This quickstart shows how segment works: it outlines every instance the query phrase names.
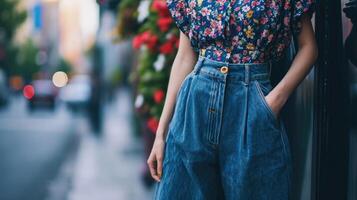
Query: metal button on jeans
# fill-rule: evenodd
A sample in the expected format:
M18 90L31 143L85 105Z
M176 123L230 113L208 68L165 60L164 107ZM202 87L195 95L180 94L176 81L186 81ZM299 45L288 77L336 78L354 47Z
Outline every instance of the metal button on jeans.
M221 72L225 74L226 73L228 72L228 67L226 66L222 66L220 69Z

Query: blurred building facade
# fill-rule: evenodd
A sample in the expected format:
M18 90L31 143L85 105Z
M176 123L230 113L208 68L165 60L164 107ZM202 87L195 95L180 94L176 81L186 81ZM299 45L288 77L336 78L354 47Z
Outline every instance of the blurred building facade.
M39 64L43 66L43 70L48 72L54 70L59 67L61 59L65 59L73 66L76 73L88 73L90 69L90 61L87 60L86 54L94 44L97 32L99 21L98 22L99 8L95 0L21 0L21 7L27 10L28 16L27 20L19 30L16 39L18 43L22 43L29 39L34 41L40 51L37 60Z

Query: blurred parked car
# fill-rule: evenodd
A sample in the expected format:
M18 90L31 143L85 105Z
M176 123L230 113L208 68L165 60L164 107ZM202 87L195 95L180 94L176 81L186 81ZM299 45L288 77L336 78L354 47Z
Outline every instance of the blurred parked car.
M34 110L36 108L44 107L52 109L55 109L56 98L57 94L57 89L53 84L51 80L46 79L42 79L40 80L36 80L32 82L33 83L28 86L32 87L33 93L33 95L27 97L28 99L28 106L30 110Z
M0 70L0 107L1 107L7 104L8 102L9 95L7 86L6 82L6 78L4 72Z
M60 100L62 100L68 107L74 111L87 109L89 105L91 96L91 80L89 76L85 75L76 75L71 79L67 85L60 90L59 95Z

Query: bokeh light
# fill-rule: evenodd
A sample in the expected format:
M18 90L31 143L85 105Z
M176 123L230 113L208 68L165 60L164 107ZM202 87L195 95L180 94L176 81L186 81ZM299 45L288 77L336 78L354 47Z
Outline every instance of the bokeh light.
M59 71L55 73L54 74L52 78L52 81L55 86L58 87L65 87L63 86L67 85L68 81L68 77L66 73L61 71Z
M14 76L10 78L10 84L11 88L17 91L20 91L22 89L23 85L23 81L22 77L18 76Z
M35 94L35 90L33 86L31 85L26 85L23 90L23 94L26 99L32 99Z

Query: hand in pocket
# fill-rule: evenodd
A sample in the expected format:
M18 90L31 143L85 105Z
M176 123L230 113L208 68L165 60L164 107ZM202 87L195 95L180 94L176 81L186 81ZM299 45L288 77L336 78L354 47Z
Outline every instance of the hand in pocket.
M273 96L271 92L270 92L264 97L269 107L270 107L274 114L277 119L280 113L281 107L282 109L283 104L281 104L275 99L278 99L274 96Z

